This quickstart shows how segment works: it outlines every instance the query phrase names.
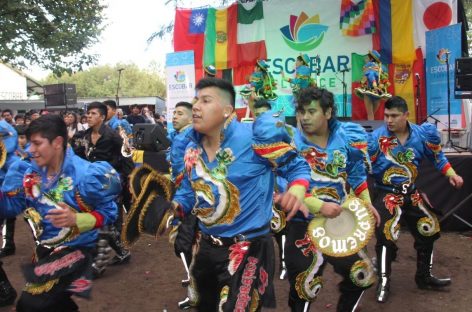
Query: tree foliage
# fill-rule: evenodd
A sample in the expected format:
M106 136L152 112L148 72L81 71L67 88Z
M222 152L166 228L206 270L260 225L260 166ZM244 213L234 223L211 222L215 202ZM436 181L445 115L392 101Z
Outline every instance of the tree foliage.
M467 34L468 46L469 56L472 56L472 0L464 0L464 7L467 18L468 29Z
M119 73L118 69L124 68L121 73L119 97L128 96L132 97L139 96L158 96L165 97L166 89L164 80L157 65L154 62L149 69L140 69L136 64L118 64L114 66L105 65L92 68L72 74L64 74L58 78L54 75L50 75L41 83L46 84L69 83L76 84L77 97L106 97L115 98L118 84Z
M87 49L96 43L102 31L103 15L104 6L100 4L100 0L0 0L0 61L9 63L20 68L25 68L28 64L35 65L58 74L80 70L86 66L92 64L96 61L96 56L87 53Z

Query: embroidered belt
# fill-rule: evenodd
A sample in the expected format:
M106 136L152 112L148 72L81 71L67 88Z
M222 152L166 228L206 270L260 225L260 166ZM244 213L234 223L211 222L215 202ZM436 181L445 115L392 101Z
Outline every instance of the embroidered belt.
M410 184L406 183L399 185L387 185L376 183L374 185L375 188L379 189L396 194L401 194L405 195L410 194L416 190L416 185L414 184Z
M243 234L239 234L233 237L220 237L201 232L200 231L201 238L209 242L213 245L219 247L227 247L240 242L245 241L249 241L255 238L255 237L248 238L251 234L260 233L263 235L268 233L270 229L270 224L262 227L252 230Z

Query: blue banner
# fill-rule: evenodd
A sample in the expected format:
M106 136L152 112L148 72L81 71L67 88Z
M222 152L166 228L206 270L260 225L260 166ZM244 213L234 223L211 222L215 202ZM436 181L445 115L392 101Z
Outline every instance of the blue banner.
M461 23L426 32L426 78L427 100L427 109L428 115L433 115L442 121L447 123L448 106L447 79L449 78L451 113L451 127L460 127L461 123L461 100L454 99L454 81L455 59L461 57ZM447 71L447 64L450 65Z

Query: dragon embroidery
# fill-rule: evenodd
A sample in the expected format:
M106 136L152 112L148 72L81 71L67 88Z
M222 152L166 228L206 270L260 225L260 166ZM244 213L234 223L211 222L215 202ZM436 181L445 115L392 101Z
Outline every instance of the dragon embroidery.
M218 165L210 171L201 158L201 149L196 149L190 148L186 153L184 160L186 171L191 174L193 168L197 178L196 180L191 182L196 194L197 200L193 212L201 221L204 225L209 227L220 224L231 224L240 213L239 196L239 190L226 178L228 173L227 167L234 161L234 157L230 148L221 149L217 151L216 158Z
M415 155L413 150L409 148L404 152L399 152L395 155L392 151L399 145L397 137L385 137L383 136L378 139L380 149L387 159L396 165L391 167L385 171L383 178L383 184L391 184L394 177L401 177L407 179L407 183L413 183L416 179L417 173L417 169L413 162Z
M318 250L316 248L309 238L308 233L306 233L304 239L296 240L295 243L296 247L300 249L303 255L307 257L313 254L313 260L310 266L304 271L298 274L296 278L295 287L299 296L304 300L309 301L313 301L321 290L322 286L322 280L320 276L316 276L320 268L324 261L322 253Z

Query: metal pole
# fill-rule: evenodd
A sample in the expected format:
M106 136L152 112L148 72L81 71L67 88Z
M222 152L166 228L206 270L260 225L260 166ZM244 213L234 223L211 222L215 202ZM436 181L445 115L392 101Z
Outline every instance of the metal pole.
M119 70L118 68L118 73L119 73L117 86L116 95L116 103L118 107L119 105L119 92L120 86L121 74L124 69L125 68L120 68Z

